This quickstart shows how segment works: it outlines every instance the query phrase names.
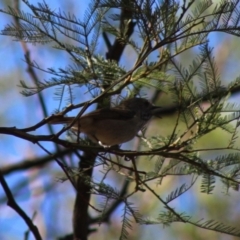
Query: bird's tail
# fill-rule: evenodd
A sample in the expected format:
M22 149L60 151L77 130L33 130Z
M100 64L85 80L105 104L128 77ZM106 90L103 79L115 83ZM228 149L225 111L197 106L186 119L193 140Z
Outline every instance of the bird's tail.
M73 121L75 117L67 117L61 116L57 116L55 117L48 122L50 124L69 124Z

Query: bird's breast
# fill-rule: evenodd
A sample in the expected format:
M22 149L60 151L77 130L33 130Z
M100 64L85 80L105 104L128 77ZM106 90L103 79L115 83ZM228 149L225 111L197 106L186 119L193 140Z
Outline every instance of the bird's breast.
M108 146L117 145L131 140L143 126L145 124L145 120L144 122L135 116L134 118L127 120L107 119L99 121L95 121L93 124L95 125L90 129L89 127L89 131L85 131L86 134L94 135L95 138L103 144Z

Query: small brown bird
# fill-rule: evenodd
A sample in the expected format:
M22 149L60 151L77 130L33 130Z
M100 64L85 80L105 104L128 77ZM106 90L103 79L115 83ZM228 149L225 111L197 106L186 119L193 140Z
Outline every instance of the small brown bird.
M104 147L108 147L126 142L131 140L146 123L150 120L153 115L158 113L160 108L151 104L148 100L141 98L132 98L122 102L121 104L115 107L109 108L104 108L93 111L79 118L76 122L71 128L71 130L77 133L83 133L87 135L91 141L98 143ZM53 120L50 124L64 124L62 123L71 124L75 117L61 117Z

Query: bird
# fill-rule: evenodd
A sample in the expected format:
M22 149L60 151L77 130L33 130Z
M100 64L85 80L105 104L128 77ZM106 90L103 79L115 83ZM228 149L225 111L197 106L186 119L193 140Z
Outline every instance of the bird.
M103 108L95 110L89 113L82 116L78 119L76 121L71 128L72 131L78 134L82 133L86 134L91 141L100 145L106 148L124 143L129 141L134 138L137 134L156 113L157 115L161 107L155 106L147 100L143 98L130 98L123 101L117 106L108 108ZM50 124L65 124L70 125L74 121L75 117L70 117L60 116L50 121Z

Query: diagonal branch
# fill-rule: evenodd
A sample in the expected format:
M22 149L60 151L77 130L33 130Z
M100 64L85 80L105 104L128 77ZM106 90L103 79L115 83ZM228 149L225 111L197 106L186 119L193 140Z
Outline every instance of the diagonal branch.
M72 153L72 149L67 149L60 151L55 153L55 154L37 158L32 159L28 159L18 162L18 163L2 167L1 170L2 174L5 175L12 173L16 171L26 170L31 169L35 167L42 167L46 164L52 161L56 158L62 157L68 154Z
M8 199L8 206L9 206L16 211L19 215L25 222L34 236L36 240L42 240L42 239L39 232L37 227L34 225L32 221L27 215L20 207L16 202L7 183L4 178L0 169L0 182L3 188L4 192L5 192Z

